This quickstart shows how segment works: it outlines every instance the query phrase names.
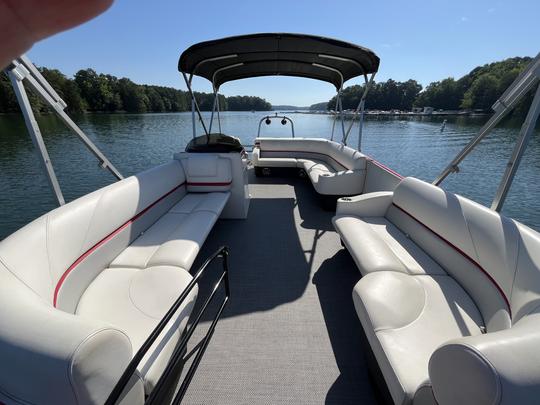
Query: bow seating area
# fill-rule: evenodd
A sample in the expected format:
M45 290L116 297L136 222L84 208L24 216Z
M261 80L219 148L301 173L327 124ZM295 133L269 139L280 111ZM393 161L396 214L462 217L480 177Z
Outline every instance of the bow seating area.
M339 143L319 138L256 138L253 153L253 164L257 172L261 175L264 169L281 168L288 168L303 169L310 180L317 193L326 196L339 196L361 194L363 191L366 174L366 156L354 149Z
M221 179L212 192L212 177L207 173L191 187L182 163L176 160L120 181L77 199L35 220L0 243L0 346L1 372L0 403L103 404L133 356L192 279L189 271L202 245L228 201L231 170L228 159L216 159L220 176L228 175L228 184ZM196 287L143 359L123 398L124 404L142 404L164 369L185 328L197 296Z
M356 310L392 398L396 404L508 404L534 401L540 394L540 277L540 235L529 228L467 199L413 178L405 178L393 192L380 192L339 200L333 223L363 276L354 289L353 297Z

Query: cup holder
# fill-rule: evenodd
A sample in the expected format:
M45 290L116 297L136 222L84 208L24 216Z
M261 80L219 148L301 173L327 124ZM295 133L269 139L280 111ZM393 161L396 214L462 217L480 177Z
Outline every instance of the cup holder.
M343 197L342 196L341 201L349 202L353 200L349 197Z

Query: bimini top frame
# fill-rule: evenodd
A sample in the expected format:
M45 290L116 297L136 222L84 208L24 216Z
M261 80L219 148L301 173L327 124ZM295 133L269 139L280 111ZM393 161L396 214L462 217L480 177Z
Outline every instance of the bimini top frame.
M211 81L216 89L224 83L233 80L262 76L280 75L304 77L325 81L333 84L338 91L345 81L357 76L374 73L378 70L379 58L369 49L345 42L323 37L300 34L276 33L262 33L224 38L199 43L192 46L182 53L178 67L181 72L201 76Z
M339 110L342 123L343 140L345 144L352 125L346 131L345 127L341 101L341 92L346 81L354 77L363 76L366 84L363 97L357 109L363 111L365 96L381 61L374 52L361 46L330 38L303 34L279 33L259 33L255 34L230 37L195 44L181 54L177 68L183 75L193 100L193 112L197 112L206 134L210 133L203 120L191 87L192 78L195 74L211 81L216 99L221 85L230 81L255 77L279 75L309 78L323 81L333 84L338 92L336 110ZM218 111L219 122L219 103L214 102L214 110ZM371 74L371 81L367 78ZM211 123L214 115L212 111Z
M116 179L120 180L124 177L99 149L65 112L66 104L30 60L27 56L23 55L16 59L4 71L10 79L24 118L27 129L31 137L52 190L59 205L66 203L54 170L37 121L34 115L24 84L25 81L57 115L66 125L83 143L86 147L97 159L101 167L109 171Z
M434 185L440 185L444 179L452 173L459 173L459 165L470 153L493 129L508 113L512 111L521 100L531 91L535 91L535 94L511 155L502 178L491 205L491 209L499 212L502 208L529 141L532 136L540 114L540 52L492 106L494 113L477 134L458 154L433 182Z

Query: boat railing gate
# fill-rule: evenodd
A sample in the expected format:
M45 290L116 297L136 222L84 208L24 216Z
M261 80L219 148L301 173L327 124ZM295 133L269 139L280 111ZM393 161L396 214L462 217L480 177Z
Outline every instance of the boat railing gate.
M27 56L23 55L13 61L4 71L10 80L25 121L26 126L46 175L51 188L59 205L64 205L65 201L38 124L32 109L31 104L24 86L24 81L28 82L30 86L59 117L74 134L82 141L85 146L98 160L100 166L109 171L119 180L124 178L116 168L73 120L68 115L64 110L68 106L47 81Z
M494 113L482 127L477 134L457 155L435 180L431 183L438 186L449 174L459 172L459 165L465 158L493 129L507 114L511 112L524 97L537 86L534 98L521 128L512 153L509 159L504 173L491 205L491 209L500 212L503 205L529 141L533 133L540 114L540 52L512 83L492 107Z
M276 112L274 116L272 116L268 115L260 119L258 126L257 138L258 137L260 136L261 128L263 121L266 125L270 125L272 123L272 119L281 119L280 123L283 125L286 125L288 121L291 125L292 138L295 138L294 124L292 119L284 115L279 116Z
M171 395L171 381L174 382L175 375L184 360L184 356L188 343L200 321L221 285L224 285L225 295L214 318L206 334L196 347L196 354L183 381L176 384L175 388L179 387L172 400L170 404L180 404L185 394L212 337L216 326L230 297L229 270L229 247L223 246L210 256L206 260L198 270L190 283L183 291L135 355L127 367L104 405L115 405L121 396L136 370L140 362L179 309L208 268L209 264L218 258L222 258L223 270L212 290L192 322L185 331L179 344L175 349L167 366L144 404L163 404L168 395Z

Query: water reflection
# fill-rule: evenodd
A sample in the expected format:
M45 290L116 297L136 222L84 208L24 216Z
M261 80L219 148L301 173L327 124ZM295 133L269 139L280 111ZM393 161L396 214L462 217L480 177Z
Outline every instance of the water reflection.
M412 119L378 118L370 117L365 123L362 145L365 153L381 161L406 176L414 176L429 181L433 180L456 154L474 135L485 121L485 117L417 117ZM191 113L172 113L168 114L97 114L77 116L73 118L124 175L129 175L169 160L174 152L181 151L192 136ZM33 146L20 115L0 115L0 239L30 221L56 206L34 151ZM96 160L54 115L37 117L67 202L115 180L109 173L98 168ZM444 187L487 205L491 202L522 122L508 121L494 131L461 165L459 174L452 175L443 183ZM504 213L540 230L539 198L540 194L540 140L536 135L531 141L505 206ZM222 131L240 137L245 144L253 144L260 118L268 113L222 113ZM288 114L294 119L296 135L300 137L329 137L332 127L332 119L326 115ZM261 136L290 136L290 128L275 121L271 126L262 125ZM349 144L356 147L358 141L356 126L351 133ZM439 131L445 118L447 122L444 132ZM339 139L340 126L336 126L336 138ZM199 124L198 131L203 132Z

